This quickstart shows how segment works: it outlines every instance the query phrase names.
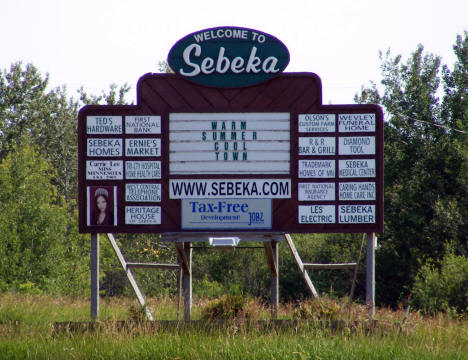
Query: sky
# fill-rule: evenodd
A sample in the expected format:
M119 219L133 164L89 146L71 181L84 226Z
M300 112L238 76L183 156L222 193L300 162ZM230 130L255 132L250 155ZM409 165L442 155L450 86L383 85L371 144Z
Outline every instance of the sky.
M285 72L314 72L322 79L324 104L350 104L363 85L380 81L379 50L385 51L390 48L393 55L402 54L405 60L421 43L427 52L442 56L442 61L451 67L455 61L452 49L457 35L468 29L468 1L464 0L356 0L352 1L338 0L306 0L270 1L240 0L231 1L175 0L169 1L139 0L3 0L0 6L0 70L8 70L13 62L32 63L43 74L49 73L50 87L66 85L69 96L76 96L76 90L82 85L87 93L98 95L113 83L119 85L128 84L133 88L126 99L135 102L135 86L138 78L149 72L158 72L158 63L167 59L168 52L178 40L195 31L218 26L237 26L255 29L275 36L285 44L290 53L290 62Z

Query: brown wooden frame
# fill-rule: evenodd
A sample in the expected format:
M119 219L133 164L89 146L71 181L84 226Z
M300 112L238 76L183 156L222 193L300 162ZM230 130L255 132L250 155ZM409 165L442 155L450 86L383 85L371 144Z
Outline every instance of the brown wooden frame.
M290 138L290 151L291 155L289 175L246 175L240 176L216 175L170 176L174 179L265 178L291 179L291 199L273 199L272 231L246 229L242 230L233 229L217 230L215 232L292 233L360 233L383 232L383 116L381 108L376 105L322 105L321 79L314 73L284 73L262 84L243 88L230 89L206 87L189 82L179 75L169 74L146 74L139 79L137 86L137 105L92 105L83 107L79 113L78 124L79 230L83 233L176 233L180 232L191 233L207 232L205 230L182 230L181 225L181 214L180 199L169 199L169 142L168 121L169 113L178 112L287 112L291 113ZM93 137L98 138L114 138L161 137L162 156L151 160L161 160L162 178L157 180L86 180L85 173L87 156L86 151L86 140ZM335 136L338 150L339 135L337 125L335 133L298 133L298 115L307 113L347 114L358 113L371 113L376 115L376 131L364 133L339 133L343 136L375 136L376 148L376 155L339 155L318 157L298 156L298 137L303 136ZM351 180L338 178L338 167L339 159L352 159L365 159L372 158L376 160L376 188L377 200L364 202L376 206L376 222L371 224L338 224L338 205L364 204L362 201L338 201L338 183ZM318 205L335 205L337 224L298 224L298 206L317 204L313 202L298 202L298 183L312 180L298 179L298 160L335 159L336 175L335 179L314 179L313 182L335 182L335 201L322 201ZM135 203L125 202L124 191L126 182L162 183L162 202L147 204L153 206L161 206L162 225L124 225L124 210L126 205L142 205ZM136 135L131 134L107 135L98 135L86 134L86 117L92 115L100 116L109 115L161 115L161 135ZM118 186L118 226L88 226L86 220L86 187L97 186ZM368 178L352 178L354 182L369 181ZM111 160L125 160L124 155ZM142 157L138 159L142 161L151 159Z

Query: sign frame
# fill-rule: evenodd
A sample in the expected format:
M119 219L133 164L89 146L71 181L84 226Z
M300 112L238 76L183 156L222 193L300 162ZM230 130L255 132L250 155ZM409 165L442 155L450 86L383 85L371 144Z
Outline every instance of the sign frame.
M267 231L260 229L236 229L236 232L309 233L383 232L383 114L380 106L359 104L345 105L322 105L321 79L315 73L283 73L265 83L238 89L217 89L195 84L176 74L146 74L139 79L137 86L137 105L88 105L80 110L78 120L79 232L84 233L148 233L207 232L207 230L182 229L180 199L170 199L170 180L222 180L227 178L235 180L275 179L291 181L290 198L273 198L272 203L272 228ZM290 174L255 174L239 176L222 174L204 175L169 175L169 117L171 113L190 113L288 112L290 116ZM106 160L122 161L124 174L123 180L96 180L86 179L86 161L105 159L87 156L87 138L121 139L122 145L121 156L111 157ZM375 223L347 224L339 223L338 207L342 205L365 204L361 201L339 201L339 183L375 182L376 199L364 203L368 205L375 205ZM86 202L84 189L88 186L117 186L117 226L87 226L84 206ZM298 220L298 206L336 205L336 224L300 224ZM125 183L146 183L161 184L161 201L156 203L137 203L125 201ZM125 206L161 206L161 225L145 225L125 224ZM335 201L298 201L298 183L328 183L335 182ZM359 137L375 136L375 155L339 155L339 137ZM335 114L335 132L312 133L299 131L299 116L305 114ZM335 137L335 155L316 155L298 154L299 137ZM150 139L160 138L160 157L125 157L125 142L129 138ZM160 134L125 134L125 116L159 116L161 120ZM86 116L100 117L122 116L122 134L86 134ZM335 176L331 178L302 178L298 177L299 161L334 160ZM375 177L359 177L339 178L340 160L359 160L370 159L375 161ZM145 179L125 179L125 161L148 161L159 162L161 178ZM339 115L357 115L374 114L375 131L357 132L339 132ZM232 232L232 229L217 229L213 232Z

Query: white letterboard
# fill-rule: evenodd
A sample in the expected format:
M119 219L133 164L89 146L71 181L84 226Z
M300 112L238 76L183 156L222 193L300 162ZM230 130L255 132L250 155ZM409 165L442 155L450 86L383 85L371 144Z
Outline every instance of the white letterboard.
M169 175L184 174L290 174L290 113L285 112L273 113L169 113Z

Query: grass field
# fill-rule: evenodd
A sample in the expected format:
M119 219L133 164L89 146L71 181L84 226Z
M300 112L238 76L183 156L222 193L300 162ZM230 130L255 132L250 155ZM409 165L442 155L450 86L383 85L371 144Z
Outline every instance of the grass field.
M163 329L146 322L133 321L138 317L138 306L132 298L102 300L99 325L97 329L77 331L54 331L54 324L58 322L89 322L89 300L82 298L58 298L47 295L0 294L0 359L209 359L445 359L468 359L468 321L456 320L445 315L430 318L421 316L418 312L412 312L407 315L402 311L378 310L374 322L367 321L365 308L357 306L348 309L343 306L327 322L316 319L289 321L294 315L297 304L282 305L279 318L286 320L286 325L279 328L274 326L257 326L268 324L269 313L267 308L254 301L249 303L251 320L228 321L221 326L206 326L202 329L198 326L174 326L170 329ZM149 299L150 308L157 320L175 320L177 315L176 302L166 299ZM194 318L198 318L205 302L194 303ZM120 320L126 320L124 328L117 327Z

